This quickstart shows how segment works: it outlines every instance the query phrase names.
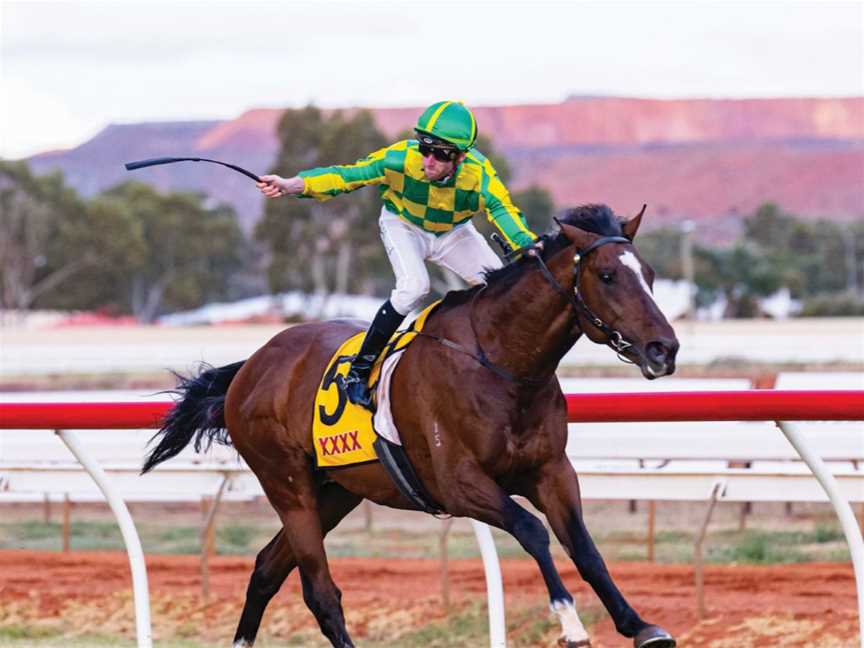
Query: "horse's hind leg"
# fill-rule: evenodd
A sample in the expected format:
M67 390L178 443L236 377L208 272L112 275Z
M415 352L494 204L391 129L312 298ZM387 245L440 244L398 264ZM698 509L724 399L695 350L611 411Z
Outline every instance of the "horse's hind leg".
M278 591L286 578L296 565L289 545L282 529L276 535L257 555L253 572L247 589L245 603L234 639L233 648L247 648L254 644L264 611L268 603Z
M253 645L266 607L271 599L278 591L289 574L297 565L291 545L283 528L257 556L255 566L247 589L246 600L234 640L234 648L245 648ZM318 514L324 535L331 530L351 511L363 500L335 483L327 483L318 494Z
M284 524L291 529L287 534L298 565L304 600L318 622L321 630L335 648L355 648L346 628L341 602L341 592L335 584L330 573L323 542L324 535L316 510L299 508L283 514Z
M574 600L565 587L555 566L549 547L550 541L548 533L540 520L521 507L491 479L476 467L466 467L458 472L458 487L452 490L460 494L447 504L447 510L456 515L462 515L476 519L509 532L536 561L546 584L550 598L550 607L558 616L563 629L558 645L568 648L589 647L590 642L576 610Z
M574 470L566 458L552 465L545 466L536 482L526 494L535 506L545 514L555 534L567 551L582 577L594 590L611 616L619 633L634 640L634 648L673 648L677 644L670 634L658 626L647 624L627 602L613 581L598 551L583 522L579 484Z

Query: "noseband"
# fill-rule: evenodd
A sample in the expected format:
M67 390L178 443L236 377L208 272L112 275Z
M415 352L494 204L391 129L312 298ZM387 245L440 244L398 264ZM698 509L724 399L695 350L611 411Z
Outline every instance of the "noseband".
M541 272L546 280L570 303L577 315L582 314L592 325L603 333L607 338L606 344L616 353L620 360L632 364L636 364L623 354L632 347L631 343L625 340L622 334L616 329L610 326L594 313L585 302L580 292L579 287L583 267L582 262L591 252L608 243L619 243L632 244L631 240L623 236L608 236L598 238L583 250L577 250L573 258L573 289L572 293L566 290L557 280L548 268L538 252L531 255L538 261Z

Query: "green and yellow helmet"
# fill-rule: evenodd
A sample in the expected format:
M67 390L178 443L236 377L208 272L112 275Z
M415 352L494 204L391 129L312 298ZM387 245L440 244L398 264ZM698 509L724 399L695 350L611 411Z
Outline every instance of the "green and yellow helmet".
M475 143L477 136L477 123L472 113L462 102L452 101L440 101L428 107L419 118L415 129L419 135L427 135L452 145L462 151L468 151Z

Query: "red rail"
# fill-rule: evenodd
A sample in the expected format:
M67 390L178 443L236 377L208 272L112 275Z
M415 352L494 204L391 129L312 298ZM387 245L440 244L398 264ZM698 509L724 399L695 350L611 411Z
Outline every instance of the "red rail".
M0 403L0 429L140 429L160 427L160 422L173 404L169 402L94 402L84 403L54 402L50 403Z
M864 390L818 391L753 390L749 391L580 394L567 394L568 419L572 422L684 421L765 420L864 420ZM95 402L91 403L0 403L0 429L134 429L157 428L172 404L167 402Z
M864 420L864 390L802 391L780 390L751 390L747 391L634 393L608 394L567 394L568 420L572 422L697 421L783 420L787 421L806 420Z

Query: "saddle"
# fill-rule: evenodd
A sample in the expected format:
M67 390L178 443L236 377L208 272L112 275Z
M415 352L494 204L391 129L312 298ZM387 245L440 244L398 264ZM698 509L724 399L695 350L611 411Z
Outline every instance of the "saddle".
M359 351L365 333L361 332L347 339L334 354L327 366L315 396L313 427L314 460L316 468L326 470L380 461L401 493L421 510L434 514L442 511L420 483L398 438L389 410L389 395L390 379L402 353L423 328L428 317L441 301L426 307L405 329L397 331L374 366L370 378L370 388L375 395L377 405L375 414L363 407L352 404L338 387L338 376L345 376L355 355ZM378 426L386 430L376 430L376 421ZM389 367L382 372L386 362Z

